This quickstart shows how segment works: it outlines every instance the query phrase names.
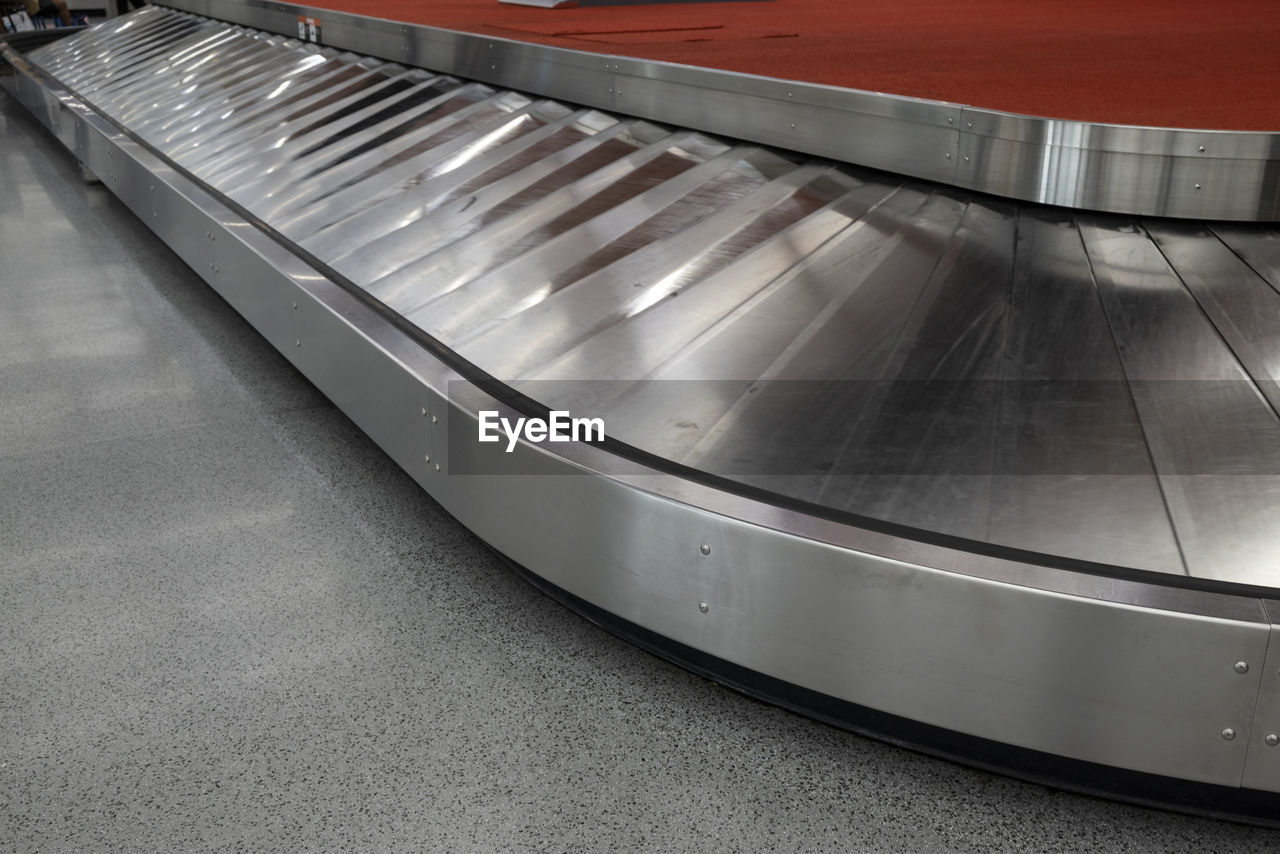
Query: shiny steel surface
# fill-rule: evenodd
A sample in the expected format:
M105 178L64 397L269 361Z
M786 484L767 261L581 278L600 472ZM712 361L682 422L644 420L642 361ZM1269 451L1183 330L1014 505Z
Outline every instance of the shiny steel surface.
M275 32L294 33L299 14L320 18L326 44L592 107L766 144L1020 200L1120 213L1238 221L1280 220L1280 196L1275 177L1280 166L1280 133L1121 126L1008 114L970 106L570 50L375 19L272 0L167 0L167 6Z
M1280 572L1266 517L1275 510L1277 240L1272 227L1186 225L1064 212L977 198L822 161L511 93L150 7L32 53L4 83L194 268L450 511L495 547L558 588L671 640L788 683L889 714L1010 745L1189 781L1280 792L1280 751L1266 747L1276 695L1274 603L1253 588L1165 586L1173 575L1277 588ZM773 493L768 501L622 459L600 447L502 449L474 442L477 409L511 411L425 349L414 328L539 402L606 419L610 435L670 460ZM256 63L278 70L278 87L263 95ZM1044 553L985 554L978 541ZM1070 558L1109 563L1107 567L1062 567Z
M551 407L605 419L610 436L673 462L856 517L1072 559L1243 584L1280 587L1280 546L1273 521L1280 507L1280 319L1275 229L1257 226L1208 226L1070 213L967 197L805 157L617 117L155 8L33 52L32 59L101 111L481 370Z

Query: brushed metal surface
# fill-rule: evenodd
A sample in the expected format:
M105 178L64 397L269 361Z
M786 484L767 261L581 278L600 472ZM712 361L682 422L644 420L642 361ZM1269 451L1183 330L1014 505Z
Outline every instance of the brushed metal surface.
M1202 219L1265 221L1280 219L1280 133L1123 126L1010 114L970 106L571 50L364 17L272 0L167 0L166 6L279 33L293 33L299 14L321 19L325 44L566 101L770 145L1015 199L1100 211Z
M1257 675L1260 685L1259 699L1254 713L1246 764L1242 780L1243 786L1266 791L1280 791L1280 599L1263 602L1272 625L1267 653Z
M152 110L136 142L105 121L136 105L134 83L154 97L201 82L170 73L174 62L260 54L178 26L147 38L151 54L118 64L122 84L92 97L90 110L35 69L77 66L76 52L121 56L132 43L126 24L174 14L149 8L15 61L18 74L0 80L104 176L111 188L448 509L498 549L561 588L659 634L784 681L925 723L1050 753L1189 780L1280 791L1273 773L1254 762L1263 674L1240 677L1235 661L1264 662L1275 627L1259 596L1161 587L1157 572L1126 580L998 557L806 514L657 471L586 445L555 453L523 443L511 454L473 439L478 408L514 413L451 370L359 291L413 264L419 272L381 295L417 306L419 328L544 403L588 400L607 416L650 414L648 438L665 456L840 509L874 499L883 519L990 541L1019 535L1057 556L1103 555L1186 554L1188 562L1144 568L1276 586L1266 493L1240 485L1270 476L1274 411L1266 406L1267 325L1250 326L1234 314L1236 298L1275 307L1271 242L1261 231L1179 231L1125 218L1081 217L977 199L781 152L552 105L508 102L486 119L457 117L445 162L399 144L433 123L433 103L382 92L336 119L366 125L346 135L286 113L259 134L167 141L165 117ZM290 156L272 159L271 192L252 168L191 178L209 148L253 162L293 141ZM409 241L389 273L356 249L435 222L435 241ZM287 222L317 262L343 266L351 292L273 237L275 210L287 199ZM392 187L379 182L387 169L345 168L363 155L422 167ZM366 180L377 185L366 208L327 201ZM247 109L259 95L253 86L225 99L206 92L222 110ZM1133 532L1105 528L1132 508ZM789 423L802 448L780 441L777 425ZM311 48L280 42L272 49L320 56ZM764 456L741 469L740 451L754 448ZM401 67L370 70L397 80ZM489 255L465 248L489 240Z

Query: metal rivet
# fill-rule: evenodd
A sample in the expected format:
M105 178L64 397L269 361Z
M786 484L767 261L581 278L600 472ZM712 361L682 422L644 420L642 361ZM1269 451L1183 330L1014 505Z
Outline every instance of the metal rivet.
M431 415L430 420L431 423L434 424L438 423L438 419L436 415Z
M298 347L302 346L301 345L300 339L295 341L295 346Z
M970 161L970 157L966 155L963 159L964 159L964 162L968 162Z
M945 154L946 158L947 159L951 159L952 156L949 152Z
M793 92L789 91L788 90L787 96L789 97L793 97Z
M431 461L431 458L429 454L425 455L424 456L424 461L428 463L432 462Z
M1249 670L1249 666L1247 662L1243 661L1239 661L1235 663L1234 668L1235 672L1239 674L1246 674Z
M1201 188L1201 184L1197 183L1193 186L1196 190L1200 190Z
M421 409L421 414L424 418L425 417L427 416L428 412L427 408L423 407Z
M703 543L699 549L700 553L704 556L709 555L711 551L711 547L707 544Z
M1274 734L1275 733L1266 735L1264 741L1267 746L1274 747L1280 744L1280 735Z
M298 304L295 300L292 303L292 307L295 311L298 307Z
M704 602L700 602L698 607L699 607L700 612L704 613L708 613L709 609L708 603Z
M1221 735L1224 740L1229 741L1233 740L1236 735L1235 730L1231 728L1227 728L1222 731Z
M438 473L441 469L440 464L438 463L437 462L434 466L434 470Z
M796 128L796 124L791 122L790 127L793 130L797 129Z
M1201 145L1197 148L1199 152L1205 152L1206 150L1205 146Z
M971 129L973 128L973 123L971 122L966 122L967 127Z
M954 123L954 118L952 117L947 117L947 122L950 124Z

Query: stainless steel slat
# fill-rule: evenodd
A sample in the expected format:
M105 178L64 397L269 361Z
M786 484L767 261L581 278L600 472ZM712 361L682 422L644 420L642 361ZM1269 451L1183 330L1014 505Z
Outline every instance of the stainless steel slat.
M754 255L769 252L775 264L760 264L763 275L753 276L756 258L728 267L712 278L717 286L729 285L716 295L725 300L720 320L649 374L650 381L606 411L607 423L617 423L620 436L663 456L712 470L736 460L734 426L753 385L773 368L787 365L792 345L806 330L823 324L831 312L870 281L893 282L916 266L931 270L947 240L962 207L911 189L894 190L870 183L842 199L831 211L841 228L836 234L815 233L823 242L804 254L794 253L791 240L772 241ZM773 449L760 448L725 472L750 482L749 475L763 469L772 487L796 496L796 478L808 474L803 467L764 467L760 455ZM925 228L936 229L937 241L908 241L908 232L918 239Z
M496 129L481 127L464 136L454 138L444 145L432 147L326 196L319 202L280 223L279 230L300 242L330 226L358 215L429 181L431 188L422 190L435 203L442 202L459 185L483 172L494 170L502 163L523 156L531 163L556 150L547 142L587 117L587 111L574 111L553 102L531 104L529 112L508 120Z
M621 122L594 112L581 122L575 123L570 134L561 135L539 159L516 158L511 169L502 164L474 177L455 188L450 182L426 182L421 193L402 193L325 228L300 244L309 249L329 247L329 264L360 281L376 281L426 254L425 246L438 244L447 235L466 236L469 224L489 216L498 217L516 201L531 202L551 192L554 186L625 156L643 144L637 140L666 135L662 132L649 133L639 125Z
M1122 360L1188 572L1194 576L1266 584L1280 573L1280 529L1274 523L1280 504L1280 420L1250 380L1249 376L1148 235L1132 221L1082 217L1080 227L1111 328L1121 350Z
M1027 549L1165 572L1185 572L1142 429L1075 222L1069 214L1031 208L1020 213L1005 368L1001 380L1002 400L992 504L990 539Z
M380 299L407 312L425 303L428 299L452 289L500 263L492 252L496 248L513 257L516 240L530 246L542 242L538 232L572 216L582 201L621 183L626 176L647 171L649 184L661 174L652 165L660 159L667 159L666 171L693 165L669 153L672 149L693 139L693 134L657 132L658 140L647 144L615 134L583 157L578 158L516 195L496 200L487 211L464 205L456 209L456 217L437 216L415 228L431 241L424 246L414 239L407 243L412 261L372 280L366 289Z
M310 206L323 203L336 192L357 187L363 193L376 193L380 182L394 178L385 173L416 154L427 152L437 158L447 157L455 148L500 128L519 124L518 120L527 116L535 104L526 98L509 93L498 94L461 87L434 100L415 113L411 121L415 126L411 132L395 128L316 168L305 178L310 188L280 201L268 214L286 228L291 219Z
M228 134L224 140L221 134L177 146L171 155L194 173L203 176L211 176L242 163L279 149L306 130L312 130L327 117L344 117L347 112L357 110L368 99L377 97L391 88L406 85L407 70L381 66L370 68L352 66L354 75L340 75L331 81L326 81L320 91L310 93L282 115L270 115Z

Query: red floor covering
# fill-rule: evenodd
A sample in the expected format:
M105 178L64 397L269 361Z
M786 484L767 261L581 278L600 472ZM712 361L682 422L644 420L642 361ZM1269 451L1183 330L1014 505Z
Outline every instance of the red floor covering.
M783 0L547 9L501 4L494 0L309 0L318 7L519 40L928 98L1040 116L1161 126L1280 131L1280 2L1276 0L1074 0L1066 3L1041 0L861 0Z

